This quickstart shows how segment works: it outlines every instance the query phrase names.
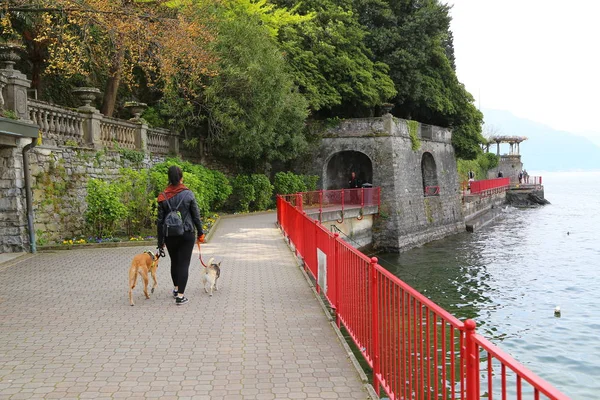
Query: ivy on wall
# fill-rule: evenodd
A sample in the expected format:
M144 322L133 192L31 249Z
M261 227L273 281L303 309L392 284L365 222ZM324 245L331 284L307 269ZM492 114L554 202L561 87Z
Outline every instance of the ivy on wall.
M420 139L419 139L417 134L419 125L419 122L411 120L407 120L407 123L409 135L411 142L411 146L413 151L416 151L420 149L421 145Z

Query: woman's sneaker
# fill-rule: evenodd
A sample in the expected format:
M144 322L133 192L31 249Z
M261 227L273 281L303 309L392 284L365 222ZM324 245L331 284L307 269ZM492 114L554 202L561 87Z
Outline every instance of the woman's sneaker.
M177 298L178 292L179 291L173 290L172 293L173 293L173 297L176 298Z
M185 304L189 301L186 297L180 297L182 298L177 297L176 300L176 305L180 305Z

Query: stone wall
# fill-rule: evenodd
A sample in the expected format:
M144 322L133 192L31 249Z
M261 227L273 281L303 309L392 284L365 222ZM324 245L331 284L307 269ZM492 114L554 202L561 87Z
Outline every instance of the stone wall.
M23 178L23 161L21 151L24 144L19 140L19 146L15 147L0 147L0 253L9 252L20 252L29 247L29 241L26 228L27 224L25 198L25 186Z
M492 179L497 177L498 171L500 171L503 173L503 177L507 177L511 179L511 182L518 182L518 176L519 172L523 169L523 165L521 161L521 155L501 155L497 169L488 171L488 179Z
M30 151L30 165L31 173L36 236L38 243L51 242L86 234L84 214L86 210L87 182L91 178L113 181L119 177L119 170L124 167L136 169L148 168L159 162L164 161L164 156L146 156L140 164L133 163L116 151L106 150L96 150L79 147L36 147Z
M345 152L361 152L371 164L373 186L381 186L382 201L380 217L376 219L373 228L373 239L376 247L400 251L465 230L460 198L460 192L454 150L451 144L451 132L444 128L420 125L418 135L421 142L418 150L413 150L406 121L394 118L389 114L383 118L359 120L354 125L352 120L345 121L338 127L330 130L326 133L314 162L315 168L314 172L320 176L324 188L330 183L331 168L329 164L332 159L339 163L339 155ZM432 157L435 164L435 172L429 171L429 179L435 176L439 194L431 196L425 196L422 167L423 157L427 153Z

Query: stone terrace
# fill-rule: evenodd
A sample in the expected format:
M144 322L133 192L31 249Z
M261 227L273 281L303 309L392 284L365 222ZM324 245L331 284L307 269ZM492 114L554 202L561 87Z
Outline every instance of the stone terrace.
M0 265L0 399L152 398L171 399L366 399L370 396L281 235L274 225L275 213L221 219L212 240L202 248L205 263L212 256L222 262L221 289L211 298L201 290L198 252L193 254L187 293L190 303L177 307L172 300L168 258L158 266L158 291L145 301L139 281L134 293L135 307L129 306L127 280L130 259L145 248L86 249L45 253Z

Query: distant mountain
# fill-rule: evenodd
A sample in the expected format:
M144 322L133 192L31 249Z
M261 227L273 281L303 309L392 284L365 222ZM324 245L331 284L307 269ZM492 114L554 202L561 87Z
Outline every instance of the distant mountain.
M506 135L525 136L529 139L520 144L520 152L525 169L539 171L564 171L587 170L600 170L600 148L589 139L566 132L556 130L537 122L518 117L506 111L483 109L485 125L484 130L492 128L496 135ZM503 145L501 149L501 154L508 153L508 145ZM496 151L496 146L492 145L490 151Z

